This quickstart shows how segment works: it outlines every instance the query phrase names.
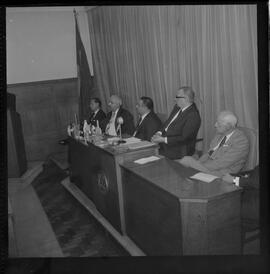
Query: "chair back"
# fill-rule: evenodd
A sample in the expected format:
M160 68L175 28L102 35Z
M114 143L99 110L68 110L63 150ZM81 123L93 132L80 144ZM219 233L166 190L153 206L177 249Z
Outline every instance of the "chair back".
M258 156L258 140L257 135L258 135L256 130L245 127L239 127L240 130L244 132L244 133L248 139L249 143L249 153L245 164L243 168L242 167L242 171L245 171L254 169L257 164Z

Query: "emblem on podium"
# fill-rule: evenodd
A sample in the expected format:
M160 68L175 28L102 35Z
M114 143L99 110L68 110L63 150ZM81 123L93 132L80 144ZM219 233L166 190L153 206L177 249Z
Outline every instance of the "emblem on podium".
M100 191L102 194L106 194L109 190L109 182L104 172L100 172L99 174L98 172L98 187Z

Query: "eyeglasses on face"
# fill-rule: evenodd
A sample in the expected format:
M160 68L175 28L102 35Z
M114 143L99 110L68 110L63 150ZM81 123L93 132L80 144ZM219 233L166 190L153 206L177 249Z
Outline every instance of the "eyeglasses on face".
M175 96L175 98L178 98L176 99L181 98L186 98L183 96Z

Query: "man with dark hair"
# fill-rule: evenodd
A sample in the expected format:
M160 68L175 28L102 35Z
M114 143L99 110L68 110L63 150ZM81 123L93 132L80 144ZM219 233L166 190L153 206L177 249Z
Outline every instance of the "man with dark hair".
M160 127L161 126L161 122L157 115L154 112L153 107L154 107L152 99L150 97L142 96L136 106L138 112L140 117L134 132L133 136L140 139L150 141L153 135Z
M107 115L106 118L102 121L101 126L103 132L105 131L106 134L112 136L117 136L119 132L120 127L121 125L121 130L122 134L131 135L133 134L134 130L133 116L130 112L122 107L122 99L117 95L111 95L110 100L108 104L111 110Z
M186 155L193 155L195 151L195 147L197 134L200 127L201 121L200 115L198 110L194 102L194 91L189 87L182 87L177 90L175 98L176 103L169 117L159 131L155 133L151 140L155 142L160 144L160 154L161 154L171 159L179 159Z
M91 113L89 118L87 122L92 125L96 127L97 125L97 121L98 121L100 125L100 122L106 118L106 115L101 108L101 102L99 98L95 97L90 99L90 107Z
M259 176L259 166L257 166L252 170L244 172L240 172L236 174L230 174L228 173L223 176L222 179L227 182L232 183L243 188L241 204L241 219L247 219L259 222L259 193L260 189Z

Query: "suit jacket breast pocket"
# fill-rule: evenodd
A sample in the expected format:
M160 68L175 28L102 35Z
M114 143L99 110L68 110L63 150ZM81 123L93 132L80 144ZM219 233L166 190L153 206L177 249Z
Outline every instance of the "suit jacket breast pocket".
M211 158L219 158L223 156L231 147L231 145L226 145L226 144L216 150L213 154L212 156L214 156Z

